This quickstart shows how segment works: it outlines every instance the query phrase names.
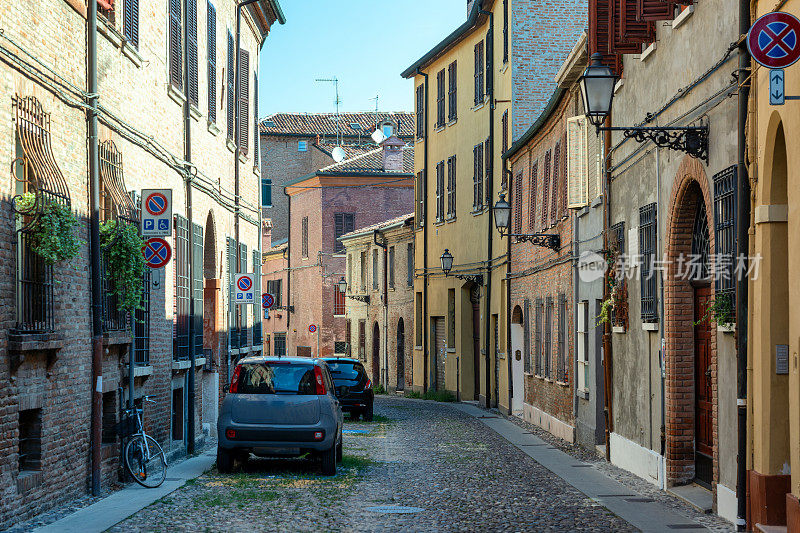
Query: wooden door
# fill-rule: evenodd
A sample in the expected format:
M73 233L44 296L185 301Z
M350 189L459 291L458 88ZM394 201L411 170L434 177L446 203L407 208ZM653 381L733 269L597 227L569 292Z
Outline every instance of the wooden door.
M396 363L397 382L396 389L398 390L404 390L405 376L404 360L405 354L405 340L404 323L403 318L400 318L398 322L397 331Z
M696 482L710 487L712 479L713 449L713 425L711 361L710 344L712 336L712 330L709 319L705 315L710 304L711 294L711 286L695 287L694 310L695 322L700 322L694 327L695 347L695 398Z
M373 328L372 349L372 380L374 384L380 384L380 327L376 321Z
M432 317L432 329L434 345L435 361L435 373L434 390L445 390L445 364L446 348L445 344L446 338L444 317Z
M472 327L473 349L473 363L474 385L474 400L479 400L480 390L480 322L479 294L478 289L473 289L470 296L472 307Z

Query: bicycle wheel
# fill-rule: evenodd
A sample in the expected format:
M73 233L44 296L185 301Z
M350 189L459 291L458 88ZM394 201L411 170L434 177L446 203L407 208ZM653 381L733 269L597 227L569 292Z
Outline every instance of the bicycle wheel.
M161 447L152 437L146 435L147 443L145 448L145 442L141 435L134 435L126 445L124 454L125 466L134 480L141 485L148 488L155 488L162 484L166 476L167 465L165 456Z

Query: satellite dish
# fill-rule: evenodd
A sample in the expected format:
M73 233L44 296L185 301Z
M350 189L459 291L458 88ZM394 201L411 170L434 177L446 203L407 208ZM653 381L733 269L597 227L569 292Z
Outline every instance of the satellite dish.
M345 150L342 147L338 146L333 149L332 154L334 161L338 163L344 160L346 156Z
M375 144L379 144L381 143L387 139L386 135L379 129L377 129L372 133L371 138L377 143Z

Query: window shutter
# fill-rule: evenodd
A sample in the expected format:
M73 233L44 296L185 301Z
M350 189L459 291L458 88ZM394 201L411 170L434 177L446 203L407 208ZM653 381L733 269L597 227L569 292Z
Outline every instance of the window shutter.
M524 373L531 373L531 353L530 338L531 334L530 327L530 301L525 298L523 306L523 341Z
M619 37L622 41L634 43L647 43L655 40L655 27L653 23L648 21L640 20L638 5L641 0L619 0L620 18L621 25L619 29Z
M239 110L239 144L242 153L247 154L249 147L249 123L248 119L249 115L249 53L245 50L240 50L240 64L239 71L240 75Z
M608 38L612 48L616 53L625 54L633 54L641 52L641 41L632 42L623 38L623 31L626 26L625 18L626 14L624 10L627 2L636 0L611 0L610 4L611 12L611 16L609 30L610 33ZM637 21L634 13L633 19L631 23L637 26L643 26L646 32L647 25Z
M561 147L560 142L557 142L554 150L553 163L552 193L551 208L551 224L555 224L558 220L561 211L558 208L558 204L560 197L560 176L559 172L560 168L560 155Z
M522 233L522 224L523 214L522 210L523 202L523 189L522 185L523 175L522 171L519 171L515 178L513 194L514 194L513 203L514 201L514 232L519 234Z
M182 25L181 0L170 0L170 23L169 32L170 54L170 83L179 90L183 90L182 79Z
M489 140L487 139L484 144L484 158L485 172L484 177L485 189L485 203L491 207L492 195L493 191L491 189L493 185L491 178L492 176L493 159L491 151L491 146Z
M542 206L541 223L543 228L547 227L548 219L548 213L550 186L550 174L551 152L548 150L545 155L543 173L542 196Z
M674 12L675 8L673 3L663 0L637 0L638 20L655 22L657 21L672 20L674 17ZM685 3L693 3L690 1Z
M138 49L139 43L139 0L125 0L124 5L123 25L124 35L131 45Z
M335 218L334 227L335 225L334 244L334 252L340 252L344 250L344 246L342 242L337 239L345 233L344 228L344 214L340 213L336 213L334 216Z
M586 136L587 130L585 117L581 116L567 118L567 207L571 209L584 207L587 203L587 183Z
M227 78L227 138L231 140L234 138L234 105L234 52L235 54L233 37L230 31L228 31L228 50L227 69L228 69Z
M187 21L187 37L188 47L187 51L188 71L188 92L187 96L190 104L197 108L199 104L198 75L198 70L197 11L197 0L188 0L186 17Z
M534 161L531 166L530 175L529 198L529 229L535 230L536 210L537 180L538 180L538 161Z
M485 56L485 94L489 95L492 91L492 69L493 47L493 42L487 35L485 49L486 49Z
M445 123L445 70L441 69L437 75L437 127L442 127Z
M479 146L475 146L473 149L473 211L478 210L479 206L479 193L480 187L479 183L478 170L479 166L478 159L478 154Z
M254 157L254 168L258 169L260 165L259 156L260 140L259 131L258 108L258 74L254 71L253 75L254 83L253 97L254 101L253 119L254 131L254 143L253 147L254 149L253 153Z
M590 55L596 52L602 54L602 64L610 67L614 72L619 73L621 63L619 54L614 50L613 43L613 32L614 28L612 16L612 5L615 0L589 0L589 53Z
M449 79L448 102L449 107L448 120L452 121L457 118L457 63L454 62L449 65L448 72Z
M203 226L196 224L192 224L192 250L194 265L194 277L192 281L192 292L191 296L194 301L193 315L192 318L194 325L194 352L197 357L201 357L203 352L203 323L204 307L203 282L204 282L202 265L203 261L204 240L203 236L204 230ZM254 283L259 283L257 278Z
M212 123L216 123L216 97L217 99L216 84L216 11L214 6L209 2L207 5L207 41L208 69L208 120Z
M602 195L602 159L603 141L602 137L595 132L590 130L587 121L585 130L586 148L587 189L589 194L587 194L587 203Z
M344 232L347 233L354 231L355 227L354 226L354 214L350 213L346 213L344 216Z

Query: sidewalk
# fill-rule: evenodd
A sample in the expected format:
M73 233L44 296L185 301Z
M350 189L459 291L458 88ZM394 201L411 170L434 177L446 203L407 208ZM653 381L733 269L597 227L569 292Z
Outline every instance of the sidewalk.
M156 489L149 489L133 484L93 504L48 525L33 530L38 533L91 533L104 531L158 500L182 487L187 481L198 477L211 468L215 461L216 448L213 448L198 456L187 459L169 468L164 483Z
M459 403L451 405L456 409L476 418L542 465L560 477L566 482L642 531L647 532L682 531L709 531L705 526L670 509L651 498L643 497L624 485L601 472L590 464L576 459L552 446L543 440L499 415L470 404Z

